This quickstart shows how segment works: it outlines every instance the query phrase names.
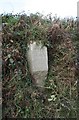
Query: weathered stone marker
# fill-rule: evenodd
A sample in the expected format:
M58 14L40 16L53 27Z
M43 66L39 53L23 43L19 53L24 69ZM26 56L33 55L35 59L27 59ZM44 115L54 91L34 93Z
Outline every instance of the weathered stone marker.
M48 63L47 48L45 47L46 46L42 47L41 42L38 46L36 43L37 42L32 42L34 43L30 43L28 52L27 53L28 61L30 72L33 77L35 81L35 84L40 87L43 87L45 82L46 77L48 72Z

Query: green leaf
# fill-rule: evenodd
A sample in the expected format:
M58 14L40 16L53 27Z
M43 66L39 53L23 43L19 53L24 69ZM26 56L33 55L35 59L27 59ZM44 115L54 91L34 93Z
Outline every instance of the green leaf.
M49 98L48 100L49 102L52 101L52 98Z
M8 54L8 58L12 57L11 56L11 54Z
M10 63L13 64L14 61L11 57L10 59Z

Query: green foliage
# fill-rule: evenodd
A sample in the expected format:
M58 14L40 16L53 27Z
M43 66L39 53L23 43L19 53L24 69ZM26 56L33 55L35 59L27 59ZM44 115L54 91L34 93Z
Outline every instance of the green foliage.
M3 61L2 66L3 66L2 70L3 88L3 117L28 118L66 118L76 118L77 116L77 103L76 105L77 99L77 76L72 80L73 76L75 76L73 71L76 67L71 65L73 65L74 61L76 65L76 61L77 51L79 44L77 32L76 21L71 19L69 20L63 19L65 20L61 20L57 18L54 18L54 20L51 20L50 17L48 18L38 13L34 14L31 14L28 16L24 14L22 15L11 15L13 14L2 15L2 20L3 26L2 35L3 39L2 44L2 57ZM42 93L38 90L36 86L33 85L32 80L32 79L29 72L26 53L28 48L27 44L31 42L36 41L38 45L41 41L42 44L47 46L48 50L49 64L49 70L47 78L45 85L45 89L44 93ZM61 27L60 28L56 28L52 27L53 24L57 24ZM71 73L71 68L73 68L72 72ZM68 42L67 40L68 37ZM69 45L70 47L67 46Z

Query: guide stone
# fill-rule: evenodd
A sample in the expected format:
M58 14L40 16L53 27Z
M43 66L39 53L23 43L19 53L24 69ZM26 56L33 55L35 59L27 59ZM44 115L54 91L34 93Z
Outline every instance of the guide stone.
M35 80L36 84L37 85L41 87L44 86L45 81L48 71L48 63L47 48L44 46L43 48L41 44L37 45L35 41L34 43L30 44L29 47L27 54L29 67L31 75L32 75Z

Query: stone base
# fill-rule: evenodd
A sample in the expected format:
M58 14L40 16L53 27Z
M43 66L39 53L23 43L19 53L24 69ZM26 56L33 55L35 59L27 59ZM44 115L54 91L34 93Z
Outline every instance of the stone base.
M41 87L41 88L44 87L45 83L45 80L47 76L47 71L41 71L33 73L33 75L32 75L35 81L36 86Z

